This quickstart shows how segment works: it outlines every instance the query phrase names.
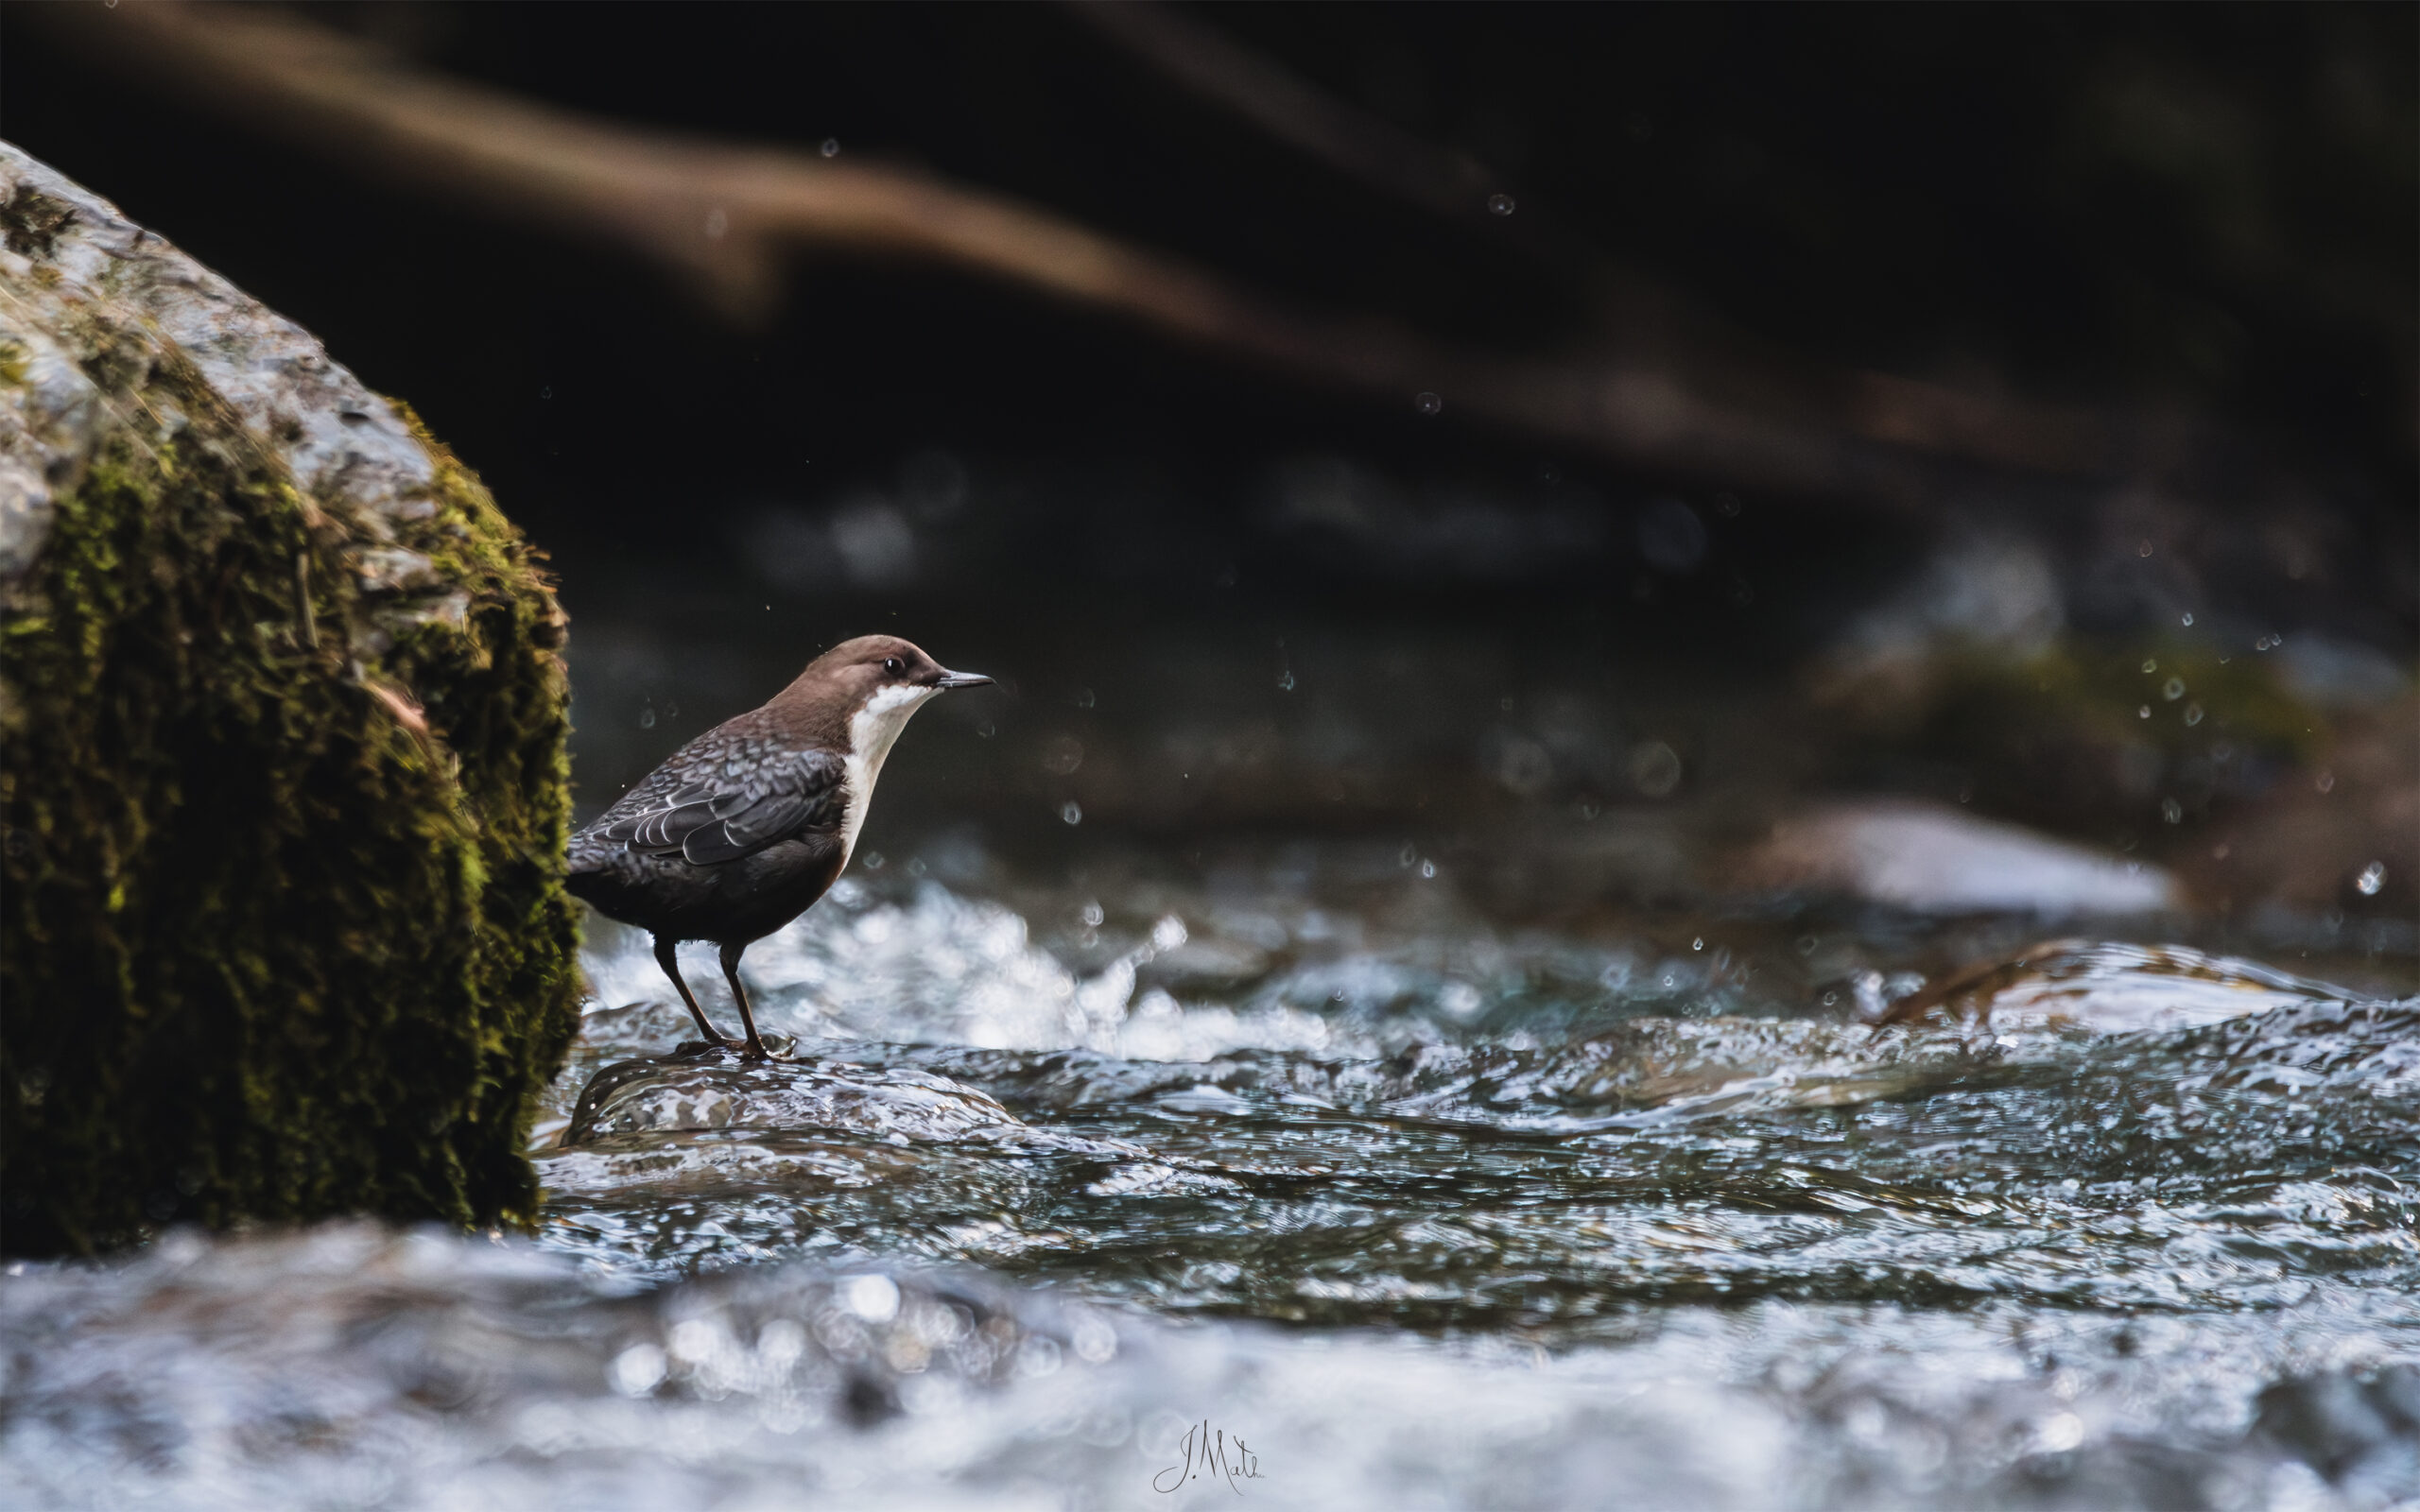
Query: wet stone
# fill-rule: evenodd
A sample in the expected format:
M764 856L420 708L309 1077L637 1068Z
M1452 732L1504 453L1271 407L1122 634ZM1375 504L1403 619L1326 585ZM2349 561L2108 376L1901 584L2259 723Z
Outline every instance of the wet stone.
M820 1129L842 1131L890 1142L962 1140L1013 1134L1023 1124L994 1097L947 1078L920 1071L784 1060L748 1064L732 1052L700 1045L671 1057L620 1062L596 1073L582 1092L562 1143L572 1147L612 1135L712 1129Z

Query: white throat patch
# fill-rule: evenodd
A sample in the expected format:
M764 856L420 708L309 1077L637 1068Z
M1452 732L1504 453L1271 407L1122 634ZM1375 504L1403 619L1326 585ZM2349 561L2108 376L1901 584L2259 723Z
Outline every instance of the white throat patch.
M913 713L940 689L894 684L878 690L850 719L850 749L844 762L848 793L842 825L843 867L847 866L870 805L876 780L889 752Z

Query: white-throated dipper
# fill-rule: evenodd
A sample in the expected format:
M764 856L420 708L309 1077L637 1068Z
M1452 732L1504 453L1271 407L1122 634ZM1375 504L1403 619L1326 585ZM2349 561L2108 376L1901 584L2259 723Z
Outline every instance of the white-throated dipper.
M746 947L799 917L826 891L848 863L886 756L914 710L940 691L991 683L989 676L947 671L913 644L891 636L866 636L844 642L818 658L770 702L716 727L682 747L570 841L568 889L610 917L652 933L658 960L710 1045L735 1044L712 1026L678 970L674 946L684 939L715 942L745 1030L744 1059L768 1057L735 969Z

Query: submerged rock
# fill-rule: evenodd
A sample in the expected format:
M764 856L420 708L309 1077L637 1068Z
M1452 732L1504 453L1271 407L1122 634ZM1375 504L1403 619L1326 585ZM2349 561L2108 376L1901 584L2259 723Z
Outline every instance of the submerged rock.
M575 1146L610 1135L729 1128L836 1130L894 1142L957 1140L1023 1133L1025 1125L992 1096L947 1078L917 1070L785 1061L748 1063L726 1052L699 1046L695 1054L621 1062L599 1071L583 1091L562 1143Z
M1929 1016L1962 1017L2001 1029L2070 1024L2104 1033L2170 1030L2216 1022L2290 1005L2349 1000L2357 994L2253 963L2205 954L2181 945L2145 946L2070 939L2038 943L2018 954L1975 964L1896 1002L1876 1020L1877 1026L1916 1022Z
M52 169L0 143L0 1160L6 1160L5 1245L15 1253L103 1248L164 1223L370 1211L466 1224L530 1217L538 1193L523 1147L534 1093L559 1066L575 1025L575 921L560 885L566 820L564 622L532 552L479 484L399 405L370 392L304 332Z

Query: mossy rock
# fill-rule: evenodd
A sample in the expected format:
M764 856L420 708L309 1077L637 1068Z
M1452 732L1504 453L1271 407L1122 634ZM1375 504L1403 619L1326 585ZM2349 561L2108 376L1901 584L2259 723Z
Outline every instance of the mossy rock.
M560 1067L577 1023L576 917L561 886L568 816L563 623L537 558L474 477L404 407L373 397L311 338L52 170L0 143L0 1246L16 1253L99 1250L180 1220L216 1225L363 1211L468 1226L527 1221L539 1195L524 1149L536 1093Z
M2205 818L2226 797L2225 783L2252 766L2297 766L2313 761L2328 743L2329 722L2284 687L2268 660L2174 639L2145 645L2097 644L2072 636L2024 658L1996 657L1983 647L1948 651L1929 666L1927 696L1880 727L1896 747L1969 774L1974 800L1995 812L2046 827L2083 828L2097 839L2115 833L2155 839L2183 817Z

